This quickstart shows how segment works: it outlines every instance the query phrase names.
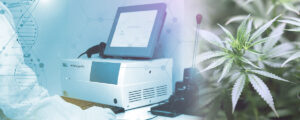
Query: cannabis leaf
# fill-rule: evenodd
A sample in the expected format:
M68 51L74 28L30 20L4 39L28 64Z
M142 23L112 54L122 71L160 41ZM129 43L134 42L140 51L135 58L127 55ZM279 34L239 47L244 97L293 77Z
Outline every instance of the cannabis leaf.
M256 44L260 46L253 45L256 49L256 51L260 51L262 52L261 54L257 54L257 58L256 59L260 62L258 62L260 67L265 69L265 65L275 68L279 68L282 66L278 64L283 61L279 60L278 62L278 59L274 59L275 57L280 58L282 58L287 59L285 58L288 54L292 53L293 47L294 49L293 45L286 43L281 44L277 45L279 42L279 40L283 38L284 28L285 30L286 25L287 24L283 23L274 28L269 36L258 41L265 41L265 42L262 46L258 44ZM258 50L258 47L262 47L260 48Z
M225 57L221 57L223 58L220 58L211 64L203 70L200 72L205 72L206 71L214 68L219 66L226 61L227 58Z
M300 52L297 52L295 53L284 62L281 66L283 67L284 66L289 62L298 58L300 58Z
M217 46L218 47L224 48L224 45L220 38L214 34L208 31L203 30L199 30L200 36L204 37L203 38L203 40L205 40L210 43Z
M245 20L247 17L247 15L238 15L233 17L232 17L228 20L226 20L228 21L224 24L227 25L231 23Z
M256 39L260 36L261 36L262 33L266 31L265 30L269 28L278 17L281 17L279 16L276 17L270 21L265 24L252 34L251 39L250 37L250 41L252 41Z
M243 75L241 75L236 81L233 87L232 94L232 113L234 112L236 105L240 96L245 85L245 76Z
M276 68L281 68L282 63L270 61L263 61L263 63L271 67Z
M242 56L241 61L250 65L256 68L260 69L260 67L259 67L253 63L249 60L245 58L243 58Z
M276 75L265 71L257 70L249 70L252 72L263 76L278 80L286 82L290 82L289 81L277 76Z
M223 69L221 76L218 81L219 82L223 79L225 75L229 72L232 66L233 60L228 60L230 61L226 63Z
M300 1L296 0L279 0L279 3L283 5L283 7L289 11L293 12L299 15L300 15L300 11L299 8L298 8L295 6L293 5Z
M197 64L204 61L208 60L212 58L219 57L225 55L225 53L221 51L210 51L203 53L197 56L196 60Z
M299 18L291 17L283 17L286 19L282 20L279 20L279 22L285 23L295 26L295 28L289 29L287 30L289 31L300 32L300 19Z
M283 32L284 34L284 29L286 25L287 24L281 24L273 30L270 35L270 36L267 40L263 48L263 51L266 52L272 49L282 36Z
M268 0L265 4L262 0L246 0L248 1L242 0L233 0L238 6L248 13L249 13L254 17L252 17L253 19L254 27L257 28L264 24L264 23L270 19L268 15L271 11L274 7ZM226 23L226 25L230 24L234 22L239 22L244 20L247 19L247 15L239 15L229 18L229 19Z
M282 11L279 13L283 14L288 12L289 11L297 14L300 15L300 9L295 6L295 4L300 3L300 1L298 0L233 0L238 6L248 13L249 13L253 15L254 25L256 29L271 19L271 13L273 13L277 11ZM237 15L237 16L230 17L226 23L226 25L227 25L234 22L239 22L244 20L248 18L247 17L246 15ZM298 29L293 29L299 31L299 27ZM286 10L281 10L284 9Z
M269 105L276 115L278 118L279 116L275 108L275 107L271 93L269 89L261 79L255 75L251 74L248 75L249 79L249 80L253 87L256 91L264 100Z
M273 48L266 54L269 58L282 57L286 55L288 55L292 53L294 51L291 51L295 48L294 47L291 43L283 43L279 45L274 47L275 48Z
M272 96L268 88L259 77L255 76L258 75L282 81L289 82L289 81L278 76L272 73L266 71L262 69L263 64L270 64L274 63L269 57L270 55L277 56L274 52L278 51L288 44L284 44L277 46L277 44L281 37L285 28L285 24L281 24L274 28L269 36L264 38L261 37L267 29L269 29L279 16L278 16L267 22L252 33L252 28L253 20L248 15L245 20L240 24L235 35L221 25L218 26L223 30L226 35L225 40L221 40L218 36L208 31L202 30L199 31L202 39L208 42L217 46L220 50L215 51L211 51L200 54L197 58L198 64L205 61L211 60L212 62L205 68L200 72L204 72L213 69L217 69L213 72L221 73L219 72L222 71L220 76L217 81L218 83L227 78L225 76L231 76L229 80L235 83L232 90L232 112L234 112L237 102L243 90L246 81L250 81L250 82L255 89L264 100L269 105L276 115L278 115L275 108ZM290 50L288 47L283 50ZM276 66L281 65L277 63ZM235 74L231 73L235 71Z

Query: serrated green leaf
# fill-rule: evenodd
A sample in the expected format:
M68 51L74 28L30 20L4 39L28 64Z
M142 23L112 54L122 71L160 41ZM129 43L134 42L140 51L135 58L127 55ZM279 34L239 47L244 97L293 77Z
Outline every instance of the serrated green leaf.
M204 61L208 60L212 58L218 57L226 55L227 54L221 51L209 51L204 53L203 53L197 56L196 59L196 64L198 64Z
M247 47L250 48L258 44L265 43L267 40L268 39L270 38L266 38L256 41L249 46Z
M242 15L237 15L239 16L234 16L229 19L225 24L226 25L230 24L230 23L242 21L248 18L246 17L248 16Z
M242 92L245 85L245 76L243 75L241 75L236 81L234 85L232 91L232 95L231 93L232 97L232 114L235 110L235 108L239 98Z
M243 62L248 64L258 69L260 69L260 68L249 60L243 57L241 57L240 60L243 61Z
M221 28L232 41L236 40L235 39L230 31L223 27L222 25L218 24Z
M252 49L248 49L249 52L257 55L263 55L263 53L259 52L256 50ZM260 45L261 44L256 44L256 46Z
M275 108L274 102L270 91L268 87L266 85L260 78L255 75L249 74L251 75L248 75L250 83L251 83L253 87L256 91L263 99L266 102L276 115L278 117L279 117L277 112Z
M251 72L257 74L270 78L277 80L283 81L286 82L291 82L289 81L284 79L276 75L275 74L260 70L250 70Z
M204 40L210 43L219 47L224 48L224 45L221 39L216 35L208 31L203 30L199 30L200 35L203 39Z
M287 63L296 59L300 58L300 52L297 52L295 53L290 57L281 65L282 67L286 65Z
M225 44L226 50L231 51L232 51L232 47L231 44L232 40L226 37L225 40Z
M267 39L265 40L267 40L263 48L263 51L266 52L273 48L275 45L279 40L282 36L282 35L284 32L284 31L286 24L281 24L275 28L271 33L269 38Z
M214 68L219 66L224 63L227 59L228 58L224 57L218 59L212 63L207 67L200 72L205 72L206 71Z
M280 68L282 64L280 63L273 62L269 61L263 61L264 63L265 64L271 67L276 68Z
M261 34L265 32L265 30L266 30L270 27L277 18L281 16L278 16L276 17L262 26L257 30L254 32L250 38L250 41L254 41L256 39L260 36L263 35Z
M283 58L288 59L289 55L295 53L292 51L287 51L283 52L280 53L276 54L275 54L271 56L268 57L270 58Z
M278 57L282 57L283 56L291 53L294 48L294 46L290 43L285 43L281 44L271 49L266 55L270 58Z
M254 19L250 19L247 25L247 27L246 34L250 34L252 30L253 20Z
M292 20L300 23L300 18L292 17L283 17L286 19Z
M230 83L236 81L236 79L238 79L241 74L239 71L237 71L233 72L234 73L230 76L229 80L230 78Z
M238 28L237 33L237 39L239 40L243 39L246 35L247 29L247 22L249 19L250 15L248 15L246 19L242 22Z
M253 47L255 51L258 51L256 52L261 51L262 51L262 44L258 44ZM258 53L263 54L261 52Z
M297 26L300 26L300 22L289 20L279 20L279 22L285 23Z
M218 83L221 82L221 81L230 70L232 66L233 60L229 60L225 65L223 69L222 73L218 81Z

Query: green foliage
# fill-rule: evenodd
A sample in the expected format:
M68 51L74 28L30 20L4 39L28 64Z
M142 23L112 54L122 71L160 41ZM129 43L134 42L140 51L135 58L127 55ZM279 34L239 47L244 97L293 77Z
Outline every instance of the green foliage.
M202 72L210 70L215 68L220 69L222 64L224 64L223 70L218 82L221 82L225 76L230 70L237 71L239 74L237 79L235 78L230 81L235 81L235 83L232 92L232 111L234 111L235 107L244 87L246 81L250 83L256 91L264 100L274 112L278 117L275 107L271 93L268 88L258 75L282 81L288 82L288 81L269 72L262 68L257 66L258 60L251 61L248 54L255 55L264 55L265 51L268 51L275 46L279 38L278 38L283 32L283 27L281 26L273 31L272 36L264 38L261 37L264 32L270 27L279 16L275 18L263 25L258 29L252 33L252 21L249 17L241 23L237 30L237 34L235 36L227 29L220 25L221 29L226 33L228 39L226 39L223 41L217 36L207 31L203 30L199 31L202 38L207 41L219 47L220 51L211 52L202 54L198 57L201 62L211 59L217 59L214 61L201 71ZM255 50L254 47L267 42L270 44L265 44L265 49ZM267 54L265 57L269 57Z
M271 16L273 16L279 13L280 14L287 14L288 12L292 12L297 14L300 15L300 9L295 6L295 4L299 4L300 2L299 0L233 0L240 8L247 12L247 13L252 15L254 20L254 24L255 28L257 28L272 18ZM239 22L245 19L246 19L246 15L237 15L232 17L225 23L228 24L229 24L233 22ZM280 9L284 9L283 11Z
M205 119L212 120L254 120L270 119L287 120L298 120L300 117L300 110L298 105L300 102L300 89L299 85L300 81L300 42L296 42L300 40L300 18L299 14L300 6L300 0L227 0L227 9L231 11L230 13L219 13L229 18L225 27L217 23L213 28L207 28L215 31L218 35L205 30L198 30L202 39L208 42L209 49L197 57L198 62L201 66L205 66L202 70L204 76L208 76L202 82L207 83L200 88L199 103L202 109L200 110ZM224 34L218 33L222 30ZM226 8L219 8L224 11ZM210 20L215 21L223 22L219 20ZM235 3L236 7L231 3ZM239 25L234 23L240 23Z
M288 29L288 31L300 32L300 18L292 17L285 17L285 20L280 20L280 22L287 23L287 24L291 24L292 26L296 26L291 29Z

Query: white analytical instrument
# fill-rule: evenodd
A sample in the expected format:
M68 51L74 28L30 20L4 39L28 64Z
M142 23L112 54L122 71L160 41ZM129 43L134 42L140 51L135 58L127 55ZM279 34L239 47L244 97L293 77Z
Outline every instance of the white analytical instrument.
M151 104L159 102L168 99L172 93L172 59L164 59L142 60L129 60L107 59L67 59L62 61L62 73L61 77L62 89L65 97L69 97L113 106L120 107L124 108L126 110Z

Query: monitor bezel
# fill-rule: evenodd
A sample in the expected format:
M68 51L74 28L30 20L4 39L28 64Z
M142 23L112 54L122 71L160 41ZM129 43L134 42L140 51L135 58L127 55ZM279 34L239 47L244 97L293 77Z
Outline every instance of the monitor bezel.
M118 57L147 58L152 58L155 50L155 48L158 42L162 28L163 27L166 15L166 4L164 3L155 3L157 4L153 4L139 5L133 6L119 7L110 33L104 53L107 56ZM111 47L111 43L117 26L119 19L121 13L130 12L144 11L148 11L149 10L157 10L157 14L155 20L151 34L148 45L147 47Z

